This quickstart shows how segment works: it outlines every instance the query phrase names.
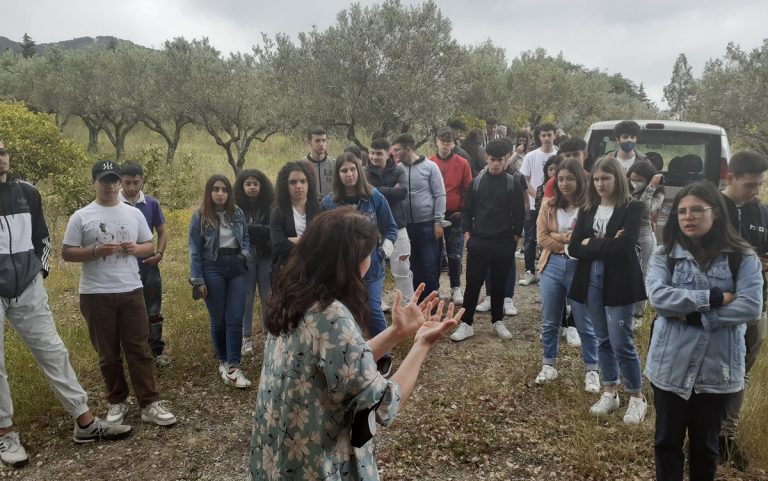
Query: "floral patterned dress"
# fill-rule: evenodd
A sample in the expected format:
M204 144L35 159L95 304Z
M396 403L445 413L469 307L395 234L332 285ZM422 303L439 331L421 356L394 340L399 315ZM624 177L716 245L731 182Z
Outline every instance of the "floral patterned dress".
M377 370L376 363L356 321L342 303L335 301L327 309L321 310L316 306L308 310L296 329L278 336L268 335L265 344L263 365L255 412L250 465L251 479L255 481L267 480L336 481L379 480L371 439L360 448L353 448L351 442L352 414L373 412L378 423L385 426L391 423L399 408L400 393L398 384L382 377Z

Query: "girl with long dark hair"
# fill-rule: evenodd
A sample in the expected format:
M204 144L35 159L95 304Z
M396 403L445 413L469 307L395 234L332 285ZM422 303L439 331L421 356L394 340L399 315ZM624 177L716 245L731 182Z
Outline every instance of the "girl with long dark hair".
M557 378L558 374L555 365L558 353L561 321L565 305L567 292L572 283L578 262L566 254L565 249L570 241L580 207L583 206L587 183L583 168L578 160L568 160L557 165L552 173L556 180L554 184L555 195L551 198L544 198L537 220L537 242L542 249L539 263L541 300L543 358L541 371L535 379L535 384L544 384ZM575 317L576 329L581 339L582 356L587 370L585 377L585 388L587 392L598 393L600 389L600 379L597 371L598 367L597 342L593 328L587 317Z
M370 323L368 327L369 335L374 337L386 329L386 321L381 305L385 271L385 260L392 254L397 236L397 226L387 202L382 194L368 183L362 169L360 160L351 153L345 152L336 159L333 192L327 195L321 202L321 209L330 210L343 206L351 206L372 221L378 228L381 242L371 254L371 265L363 277L367 290ZM386 376L390 374L392 363L392 353L386 353L379 361L379 370Z
M257 287L259 292L262 325L266 318L266 302L270 292L270 277L272 264L270 236L270 215L274 200L274 190L271 182L263 172L255 169L243 170L237 177L234 186L235 201L245 215L250 241L249 247L251 255L248 260L246 276L246 298L243 319L243 330L242 355L249 355L253 353L253 307Z
M200 208L192 216L188 238L191 276L190 282L199 289L200 295L204 299L210 315L212 341L219 361L219 373L226 384L246 389L251 383L240 370L243 313L245 305L245 280L246 264L250 255L250 242L244 213L235 203L230 181L224 175L213 175L206 181L203 199Z
M276 204L270 215L270 241L272 245L273 274L281 268L311 221L319 212L319 205L317 201L317 192L312 168L304 161L289 162L279 171L276 182Z
M645 207L642 203L631 198L626 175L616 159L605 156L597 160L591 172L584 206L580 209L568 248L568 254L579 260L568 295L574 318L590 319L598 341L598 355L604 393L590 409L593 415L606 415L620 407L618 386L623 376L625 391L630 394L629 405L624 417L625 424L639 424L645 418L647 403L643 394L639 357L632 338L632 304L646 298L640 262L635 248Z
M403 308L399 291L392 309L392 326L367 342L362 338L361 325L365 326L369 316L363 276L370 266L370 256L379 244L379 228L363 215L348 206L319 214L308 228L275 281L269 303L264 359L254 416L250 469L251 479L283 479L286 473L301 473L302 479L377 480L378 476L371 439L375 433L375 423L388 426L412 392L422 364L430 348L449 330L455 326L463 311L453 314L453 305L449 305L446 320L439 322L444 303L438 304L435 317L428 314L435 306L436 292L417 305L417 300L425 287L421 284L408 304ZM413 345L397 370L388 381L377 370L376 361L406 337L415 334Z
M683 447L687 431L689 476L692 481L714 480L718 459L718 438L729 400L745 386L745 341L746 323L759 317L762 311L763 283L760 263L755 253L732 227L724 200L714 186L704 180L682 188L675 197L664 231L664 242L651 257L647 278L649 301L659 315L653 325L645 372L653 389L656 414L655 449L656 473L659 480L682 480L684 465Z

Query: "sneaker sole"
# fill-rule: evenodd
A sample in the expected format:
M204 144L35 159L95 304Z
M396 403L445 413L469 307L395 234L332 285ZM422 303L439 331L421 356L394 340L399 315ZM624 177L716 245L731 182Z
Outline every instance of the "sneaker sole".
M226 385L229 385L239 389L246 389L252 386L251 385L251 384L239 386L233 381L227 379L224 381Z
M8 462L4 460L2 460L2 464L6 466L14 469L23 467L29 464L29 458L26 459L13 462Z
M132 430L127 431L127 432L115 435L90 438L79 438L73 435L72 439L75 443L80 444L86 444L98 441L104 441L102 440L112 441L124 439L130 436L132 432Z
M165 421L161 420L157 420L143 414L142 413L141 419L143 422L155 424L159 426L169 426L173 425L177 423L177 419L175 417L171 420L167 420Z
M474 336L474 333L473 335L467 336L460 339L458 339L450 338L451 341L456 342L461 342Z

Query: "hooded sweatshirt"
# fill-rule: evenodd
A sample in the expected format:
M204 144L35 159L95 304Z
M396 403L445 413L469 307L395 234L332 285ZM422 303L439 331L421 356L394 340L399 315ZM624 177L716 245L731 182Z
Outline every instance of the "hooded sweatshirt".
M463 205L465 193L471 182L473 177L471 169L467 160L456 153L452 153L448 158L442 159L437 153L432 155L429 159L437 165L443 178L446 194L446 211L452 213L461 212Z
M443 221L446 207L446 195L442 176L436 164L426 160L424 156L421 156L411 163L404 162L400 164L405 168L408 192L402 207L405 215L405 219L407 224L430 222L439 223Z

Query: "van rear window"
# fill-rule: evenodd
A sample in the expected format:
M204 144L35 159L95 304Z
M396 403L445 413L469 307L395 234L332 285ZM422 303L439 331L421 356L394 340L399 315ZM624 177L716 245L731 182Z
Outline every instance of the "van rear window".
M692 181L708 178L706 173L714 170L715 166L719 166L720 148L720 136L711 134L657 130L644 130L639 137L636 148L639 152L648 155L658 154L662 159L666 185L682 186ZM594 160L605 154L616 150L618 146L614 139L612 130L596 130L590 135L589 158Z

